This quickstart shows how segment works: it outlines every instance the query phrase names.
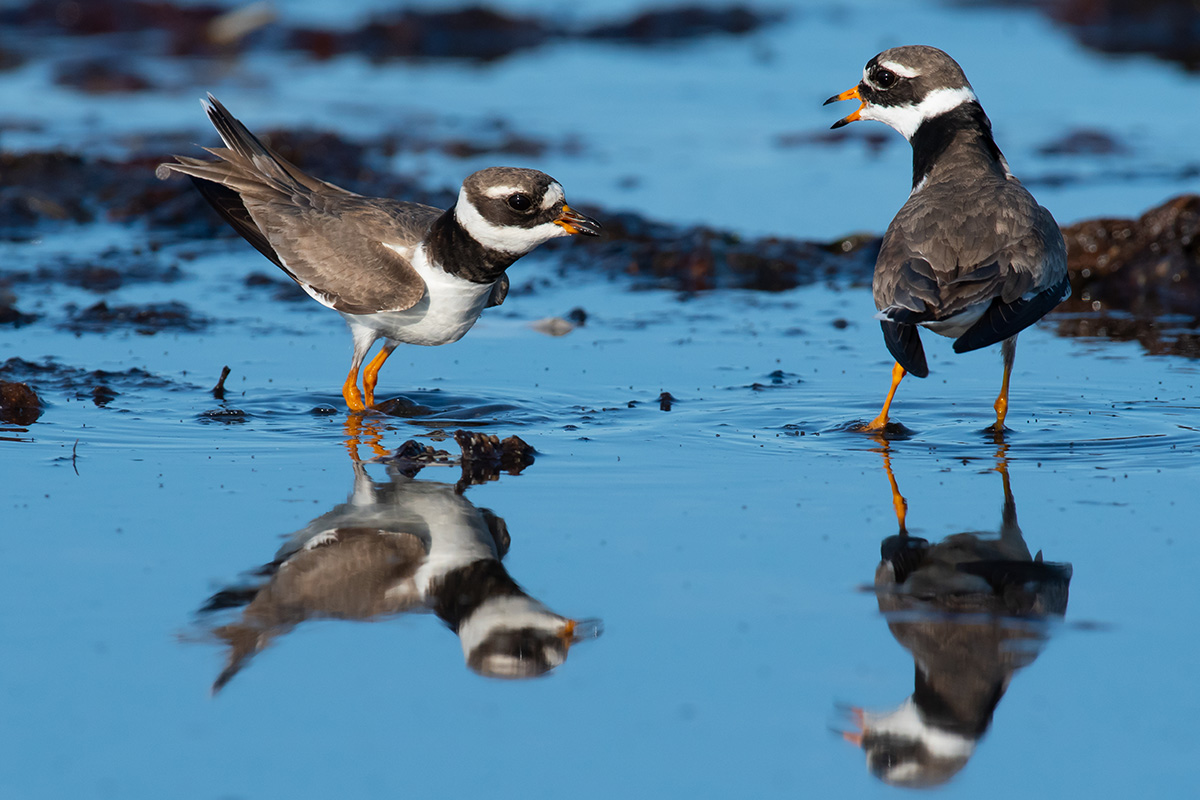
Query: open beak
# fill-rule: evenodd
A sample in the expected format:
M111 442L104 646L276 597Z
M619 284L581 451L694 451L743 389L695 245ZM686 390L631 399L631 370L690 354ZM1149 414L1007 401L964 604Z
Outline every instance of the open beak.
M849 709L849 715L853 724L857 730L840 732L843 739L857 747L862 747L865 734L866 723L863 709L858 707L853 707Z
M858 85L826 100L822 105L827 105L834 102L852 99L856 99L860 101L860 107L849 115L839 120L832 125L830 129L837 129L855 121L861 120L861 110L866 107L866 103L859 91Z
M601 226L597 221L572 209L564 204L562 212L558 218L554 220L554 224L561 226L571 235L600 236Z
M603 631L603 625L599 619L588 619L578 620L568 619L557 634L567 647L582 640L597 638Z

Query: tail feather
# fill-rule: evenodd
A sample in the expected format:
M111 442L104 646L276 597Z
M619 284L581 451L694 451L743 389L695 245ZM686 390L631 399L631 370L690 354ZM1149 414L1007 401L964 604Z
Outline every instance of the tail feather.
M929 371L926 358L919 335L918 328L914 325L895 322L890 319L882 319L881 324L886 346L896 361L909 373L918 378L928 377Z
M210 92L203 104L210 121L230 151L244 159L264 178L288 187L284 191L294 191L301 188L311 191L328 190L332 185L309 176L262 142L221 104Z
M953 348L957 354L989 346L1014 336L1040 319L1069 296L1071 290L1068 276L1064 274L1058 283L1031 297L1022 297L1010 303L1004 303L1000 298L996 298L976 323L955 341Z
M210 121L220 136L226 147L243 158L259 166L259 159L263 157L273 161L273 156L266 146L224 107L212 94L208 92L207 99L200 101Z

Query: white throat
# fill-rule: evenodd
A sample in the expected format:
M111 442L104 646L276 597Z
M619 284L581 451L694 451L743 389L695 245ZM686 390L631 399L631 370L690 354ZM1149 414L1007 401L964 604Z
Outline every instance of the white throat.
M896 130L909 141L923 122L952 110L965 103L977 101L977 97L969 87L960 87L953 89L944 88L935 90L925 97L919 104L899 106L865 106L860 113L860 119L873 119L883 122Z
M882 713L864 713L864 721L866 729L876 734L891 734L922 742L932 755L942 758L969 758L973 753L978 741L940 728L927 724L910 696L903 704L892 712Z
M511 255L524 255L550 239L571 234L566 229L549 221L530 228L516 226L496 225L483 217L467 196L466 189L462 187L454 209L455 217L460 226L474 239L487 249L501 252Z

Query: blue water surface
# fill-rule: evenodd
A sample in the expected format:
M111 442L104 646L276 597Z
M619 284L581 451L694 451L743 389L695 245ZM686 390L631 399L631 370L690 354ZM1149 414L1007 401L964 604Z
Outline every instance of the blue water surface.
M182 302L214 322L198 332L76 334L62 328L64 303L95 303L90 293L57 285L21 289L21 309L45 314L36 324L0 331L0 357L118 372L137 367L166 382L109 379L118 396L99 407L88 384L39 386L49 406L37 424L0 432L0 552L6 564L0 671L0 796L16 798L503 797L882 797L901 791L878 781L844 737L848 707L890 710L914 692L914 657L894 639L870 589L884 539L898 531L888 470L907 501L907 531L935 542L958 532L1000 529L1005 469L1029 551L1073 566L1069 603L1033 661L1015 672L976 751L943 793L958 798L1188 796L1197 790L1197 654L1187 624L1200 610L1192 568L1199 562L1200 374L1193 359L1146 355L1139 343L1056 337L1053 317L1021 336L1004 447L985 435L1001 373L997 352L953 356L946 340L928 342L932 376L903 383L893 411L911 435L885 444L847 428L878 413L890 368L866 290L835 282L780 293L632 291L623 279L560 271L555 252L528 257L512 269L515 293L451 348L400 348L381 374L380 394L427 405L426 415L378 420L378 445L389 452L409 438L455 450L430 431L466 428L525 439L538 453L524 472L465 489L465 499L504 518L511 540L506 569L529 594L564 615L603 619L603 635L574 645L565 664L537 681L494 681L468 670L457 637L430 613L369 622L307 621L276 640L213 696L224 653L197 612L210 595L272 559L285 537L344 502L355 486L350 442L364 460L376 454L340 410L350 342L341 320L311 303L278 303L241 280L270 266L242 242L178 242L182 282L123 286L109 303ZM868 57L889 45L918 40L950 49L969 74L1016 172L1033 177L1061 167L1037 148L1074 127L1101 126L1133 145L1116 163L1094 155L1069 162L1075 182L1031 186L1062 222L1100 215L1130 216L1194 186L1175 176L1109 182L1111 165L1146 174L1191 158L1200 81L1162 62L1090 54L1032 12L862 1L796 6L784 22L755 34L654 48L562 43L481 66L250 55L204 83L126 97L82 96L52 85L37 61L0 75L5 120L40 120L41 129L4 129L0 143L13 150L56 145L101 150L138 131L186 130L213 144L194 98L210 89L254 127L306 125L358 137L423 120L438 136L476 130L493 116L550 141L577 135L584 146L537 162L585 202L739 232L832 239L853 230L881 231L907 193L910 152L898 138L875 155L860 146L779 146L781 134L820 131L838 116L819 102L854 83ZM146 236L140 228L98 225L0 245L5 267L30 268L57 253L96 253ZM398 153L395 166L449 187L480 163L429 153ZM580 306L588 321L562 338L540 334L532 324ZM281 13L335 23L367 7L310 3ZM428 466L416 481L455 483L458 467ZM223 365L233 368L224 401L210 393ZM375 481L388 481L384 463L365 464ZM563 74L588 86L563 92Z

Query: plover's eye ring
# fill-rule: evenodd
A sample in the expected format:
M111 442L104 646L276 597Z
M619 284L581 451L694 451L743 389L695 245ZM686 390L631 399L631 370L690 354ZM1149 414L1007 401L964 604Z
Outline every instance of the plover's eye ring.
M528 195L521 193L514 193L507 198L507 204L514 210L523 212L531 208L533 204Z
M881 90L887 90L893 87L898 80L897 74L884 68L877 68L871 75L872 82Z

